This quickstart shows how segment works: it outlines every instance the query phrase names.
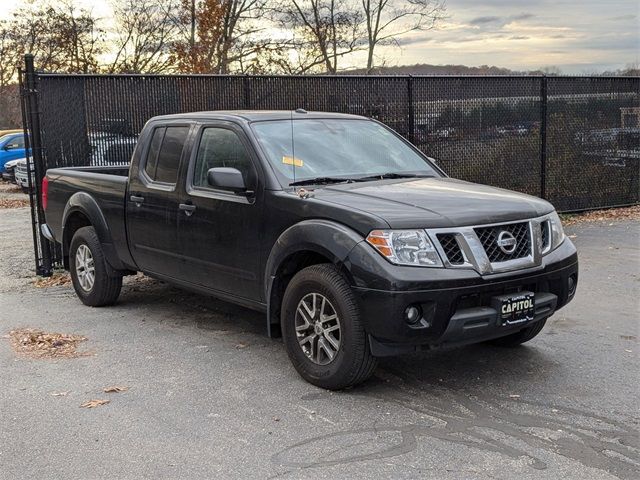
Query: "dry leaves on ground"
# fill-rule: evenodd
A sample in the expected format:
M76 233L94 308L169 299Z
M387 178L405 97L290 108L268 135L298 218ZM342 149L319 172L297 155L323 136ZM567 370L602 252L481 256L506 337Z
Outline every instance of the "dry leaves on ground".
M83 408L93 408L104 405L110 403L110 400L93 399L88 401L81 404L80 407Z
M627 220L640 220L640 206L631 206L633 207L615 208L604 210L598 210L575 214L562 215L562 221L564 226L588 222Z
M111 387L106 387L102 390L106 393L118 393L127 391L130 388L126 386L109 386Z
M37 288L46 288L56 286L66 286L72 283L70 275L67 273L55 273L49 277L38 277L34 280L33 285Z
M79 343L87 340L86 337L78 335L57 333L47 333L43 331L34 329L20 329L9 332L9 336L13 349L18 354L34 358L71 358L90 355L88 352L78 352L77 347Z
M20 193L22 192L22 188L18 185L13 183L8 183L4 181L0 182L0 192L11 193Z
M0 199L0 209L9 209L26 207L30 204L28 199Z

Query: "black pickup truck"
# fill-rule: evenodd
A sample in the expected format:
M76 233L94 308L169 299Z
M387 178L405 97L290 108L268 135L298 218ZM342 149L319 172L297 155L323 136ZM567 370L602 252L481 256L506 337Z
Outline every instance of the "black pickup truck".
M378 357L425 349L487 341L506 346L524 343L538 334L552 314L571 300L577 288L578 264L575 246L565 236L559 218L551 204L535 197L448 178L434 162L382 123L356 116L298 110L294 112L209 112L163 116L151 119L141 133L129 167L55 168L48 171L42 187L47 223L40 226L46 238L60 243L77 294L84 304L97 307L116 303L124 276L138 271L178 286L265 312L269 335L282 337L292 363L305 380L324 388L339 389L361 382L372 374Z

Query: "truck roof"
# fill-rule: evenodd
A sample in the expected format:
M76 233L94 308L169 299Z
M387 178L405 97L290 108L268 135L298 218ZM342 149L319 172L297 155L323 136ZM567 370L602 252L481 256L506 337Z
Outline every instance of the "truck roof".
M240 119L248 122L272 120L289 120L292 116L292 111L286 110L222 110L218 111L206 111L176 114L157 116L152 118L152 120L198 119ZM305 112L293 111L293 118L326 118L345 119L364 119L365 117L355 115L330 112Z

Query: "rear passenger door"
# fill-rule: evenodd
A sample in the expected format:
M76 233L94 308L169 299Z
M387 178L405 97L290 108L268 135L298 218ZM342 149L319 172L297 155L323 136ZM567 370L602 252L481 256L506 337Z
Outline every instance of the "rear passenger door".
M178 184L183 158L187 155L191 126L187 124L167 124L154 127L146 140L146 151L142 152L136 172L132 172L127 201L127 223L131 253L140 270L177 279L181 265L177 229L177 220L179 200Z
M228 122L201 125L194 137L194 145L186 180L186 191L183 197L183 204L190 207L178 215L179 237L190 281L203 287L253 301L261 301L263 284L260 275L260 243L263 236L263 177L252 146L240 127ZM208 170L217 167L230 167L238 169L243 175L246 185L253 193L247 196L215 188L208 184L207 177Z

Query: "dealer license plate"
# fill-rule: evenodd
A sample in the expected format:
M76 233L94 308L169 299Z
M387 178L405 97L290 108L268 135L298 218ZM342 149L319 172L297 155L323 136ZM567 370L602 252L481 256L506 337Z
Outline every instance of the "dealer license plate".
M535 312L535 295L531 292L521 292L517 294L504 295L493 298L493 306L498 312L501 324L506 325L511 325L525 322L533 320Z

